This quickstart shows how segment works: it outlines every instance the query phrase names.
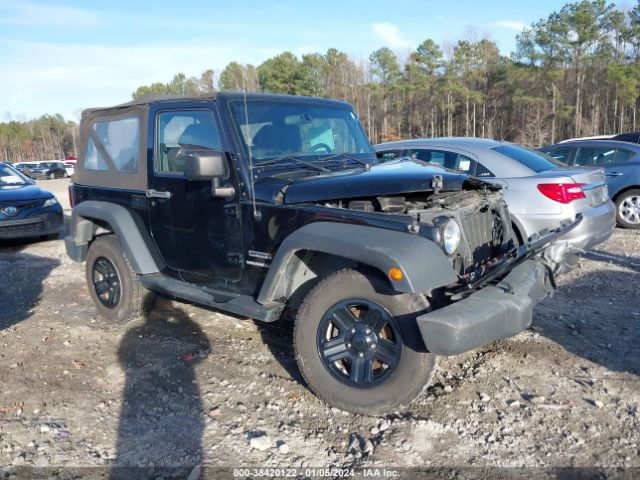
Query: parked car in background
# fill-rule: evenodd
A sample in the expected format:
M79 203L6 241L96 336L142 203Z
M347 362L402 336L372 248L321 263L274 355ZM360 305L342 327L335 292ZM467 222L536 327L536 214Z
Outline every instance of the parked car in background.
M615 135L595 135L593 136L577 137L563 140L558 143L563 143L571 141L580 140L604 140L613 139L611 138Z
M30 169L30 177L34 179L45 179L64 178L69 176L65 167L65 164L61 161L44 161L36 163L34 167Z
M621 141L633 143L640 144L640 132L628 132L612 136L610 139L611 140Z
M0 240L27 237L57 237L62 230L63 224L63 217L62 208L55 196L51 193L40 188L34 182L7 163L0 163Z
M514 230L520 243L526 243L532 235L544 229L554 229L563 222L574 220L579 213L584 218L579 226L563 237L572 251L576 252L588 249L608 238L615 227L614 207L608 195L604 170L595 168L571 168L541 153L513 143L477 138L433 138L384 143L375 146L378 158L383 161L404 156L413 158L486 179L491 179L504 186L504 195L512 216Z
M76 161L74 160L66 160L62 163L64 163L65 168L68 177L71 177L75 172Z
M609 193L616 206L616 220L619 225L626 228L640 229L640 145L627 142L612 140L579 140L542 147L540 151L568 165L578 167L591 167L595 166L604 168L607 179Z
M35 167L38 164L35 162L23 162L14 164L13 163L13 167L17 169L26 176L31 177L31 169Z

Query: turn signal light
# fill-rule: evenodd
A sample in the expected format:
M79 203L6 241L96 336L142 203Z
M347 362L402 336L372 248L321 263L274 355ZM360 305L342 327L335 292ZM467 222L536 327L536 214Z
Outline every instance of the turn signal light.
M582 189L583 183L564 184L560 183L546 183L537 185L538 190L544 195L554 201L565 204L569 203L574 200L586 197Z
M391 280L397 282L401 281L404 277L404 275L401 269L397 267L391 267L388 271L388 275Z

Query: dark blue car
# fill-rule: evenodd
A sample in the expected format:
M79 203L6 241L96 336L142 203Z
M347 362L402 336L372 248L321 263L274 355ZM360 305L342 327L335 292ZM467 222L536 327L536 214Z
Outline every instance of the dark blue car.
M628 142L609 140L574 140L543 147L538 150L569 165L576 166L594 166L603 167L606 172L609 194L616 205L616 220L619 225L626 228L640 229L640 145Z
M63 228L63 219L62 208L58 201L53 194L40 188L30 179L6 163L0 163L0 240L30 237L57 237Z

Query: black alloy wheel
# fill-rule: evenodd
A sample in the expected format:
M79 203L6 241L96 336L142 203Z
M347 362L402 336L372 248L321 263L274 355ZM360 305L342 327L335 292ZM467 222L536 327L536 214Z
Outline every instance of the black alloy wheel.
M384 277L369 274L346 267L323 278L307 293L296 315L293 338L297 364L306 383L313 392L331 405L351 412L369 415L385 414L402 408L410 403L427 385L435 367L435 355L426 351L416 318L431 308L425 296L414 294L398 294Z
M402 347L400 340L399 329L392 315L381 305L366 299L348 299L335 304L325 313L318 328L317 347L323 363L335 378L351 386L359 388L368 388L384 382L393 372L400 362Z
M94 261L92 273L93 286L97 297L104 306L111 309L117 306L120 300L121 292L121 281L117 269L111 261L105 257L101 256Z
M143 315L146 303L152 293L144 288L140 281L139 276L133 268L125 251L115 235L108 234L100 236L91 242L87 253L86 266L86 280L90 295L99 313L106 319L113 323L124 323Z

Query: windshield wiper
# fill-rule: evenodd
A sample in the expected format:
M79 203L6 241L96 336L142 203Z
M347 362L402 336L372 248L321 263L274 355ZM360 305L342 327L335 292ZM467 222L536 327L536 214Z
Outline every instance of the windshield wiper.
M353 156L352 156L348 154L354 153L356 152L339 152L317 160L316 162L322 162L329 161L334 158L342 156L354 161L364 166L368 166L371 164Z
M263 166L267 166L276 164L281 162L285 160L291 160L295 163L306 167L313 168L320 171L326 172L330 172L330 170L320 166L314 165L311 163L306 162L295 157L301 155L308 154L308 152L303 151L301 152L296 152L280 156L268 161L261 162L254 164L253 168L255 169Z

